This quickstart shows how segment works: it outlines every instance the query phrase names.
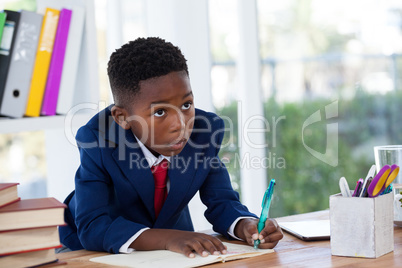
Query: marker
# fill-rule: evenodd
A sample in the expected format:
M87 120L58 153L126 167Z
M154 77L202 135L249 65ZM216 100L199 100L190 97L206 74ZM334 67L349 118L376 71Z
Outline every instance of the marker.
M357 182L356 187L352 196L355 197L359 197L360 193L361 189L362 191L363 180L361 177Z
M262 203L262 209L259 221L257 226L258 230L259 234L263 229L265 227L265 223L268 218L269 210L273 193L274 189L275 181L275 179L271 179L268 189L265 192L264 197ZM254 240L254 249L258 249L258 245L260 244L260 240L258 240L260 239Z

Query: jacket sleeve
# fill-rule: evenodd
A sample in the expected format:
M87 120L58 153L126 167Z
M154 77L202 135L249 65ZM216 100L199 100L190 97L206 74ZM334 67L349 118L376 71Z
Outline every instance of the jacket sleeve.
M131 237L140 230L147 226L130 221L120 216L111 215L112 207L115 198L113 183L108 173L103 166L101 147L95 134L90 128L83 126L77 133L76 138L80 154L81 163L77 171L75 179L75 196L76 200L75 215L75 222L77 226L77 231L81 244L88 250L101 251L105 251L113 253L119 253L119 248Z
M241 204L238 193L232 188L230 178L227 169L218 156L224 133L224 124L223 120L219 118L215 124L217 124L217 128L213 130L211 137L216 137L211 140L211 142L208 155L213 155L213 158L206 158L205 161L208 161L207 165L210 169L206 179L200 190L200 196L202 201L207 207L205 214L206 218L213 226L213 230L229 238L232 238L228 233L230 225L239 217L245 216L248 217L257 217L256 215L248 211L247 207Z

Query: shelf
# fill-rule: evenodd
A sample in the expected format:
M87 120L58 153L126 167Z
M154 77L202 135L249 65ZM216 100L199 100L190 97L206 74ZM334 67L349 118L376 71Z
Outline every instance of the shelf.
M78 128L86 124L91 117L99 110L99 87L97 41L95 21L95 11L94 0L36 0L36 6L38 11L42 13L45 8L50 7L59 10L64 7L77 6L84 8L85 12L85 17L79 54L76 80L74 85L71 85L71 90L75 93L69 114L65 115L33 117L20 118L16 119L3 117L0 117L0 136L6 134L13 135L24 132L28 133L36 131L44 131L44 145L40 143L34 145L45 146L46 152L46 156L40 160L45 162L47 183L46 181L47 195L62 200L74 189L74 182L75 172L79 164L79 155L74 137ZM35 177L35 172L29 169L29 177ZM7 176L7 172L0 170L0 176ZM12 0L6 0L7 3Z
M93 113L81 113L75 115L71 118L64 115L49 116L45 116L28 118L15 119L5 118L0 118L0 134L14 133L21 132L38 131L56 129L63 129L67 127L77 128L85 124L93 115Z

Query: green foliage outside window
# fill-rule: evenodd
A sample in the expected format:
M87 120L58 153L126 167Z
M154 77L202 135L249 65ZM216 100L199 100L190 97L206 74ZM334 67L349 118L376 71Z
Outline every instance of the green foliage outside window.
M13 1L7 1L4 5L4 9L12 10L16 11L25 10L32 11L36 11L36 0L17 0Z
M277 183L270 213L272 217L315 211L329 208L329 196L339 192L338 182L340 177L345 176L351 189L354 189L357 179L365 177L374 160L373 145L402 144L402 120L399 115L402 108L402 92L397 91L382 95L372 95L361 92L357 93L354 99L350 100L338 99L338 116L326 121L324 111L325 107L334 101L325 99L319 100L306 100L302 102L278 104L272 98L264 104L264 112L268 122L272 122L272 117L278 118L285 115L285 119L278 122L275 134L271 131L266 131L266 140L268 144L266 150L266 155L272 159L267 169L267 178L275 178ZM225 134L224 145L220 153L221 158L224 158L235 188L241 193L240 184L240 166L238 162L239 152L238 147L237 104L233 103L217 111L220 115L231 119L234 124L231 138L229 131ZM330 123L338 123L338 165L334 167L327 164L316 158L307 151L303 144L307 145L318 152L325 154L327 134L326 127ZM323 120L308 127L304 130L304 144L302 139L302 130L304 121L319 109ZM285 167L276 164L282 157L285 162ZM273 144L273 134L277 140ZM334 137L334 133L329 133L330 137ZM334 142L330 138L329 143ZM252 183L252 179L248 180Z

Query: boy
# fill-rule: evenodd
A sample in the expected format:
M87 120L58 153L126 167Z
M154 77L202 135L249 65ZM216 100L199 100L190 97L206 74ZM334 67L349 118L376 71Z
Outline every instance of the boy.
M284 235L274 220L268 220L263 231L258 235L257 226L258 218L239 202L238 195L232 188L227 170L217 157L223 137L224 121L214 114L195 109L186 60L178 48L160 38L140 38L122 46L112 54L108 66L108 74L115 104L100 112L78 131L76 137L81 159L75 180L75 191L68 196L65 202L68 206L65 216L68 225L60 228L61 242L72 250L84 249L116 253L128 253L134 250L146 250L165 249L181 253L191 257L226 253L226 248L216 237L194 232L187 204L198 191L207 208L205 215L215 230L225 236L241 239L252 245L254 240L261 239L260 248L273 248ZM160 185L158 176L167 171L167 180Z

